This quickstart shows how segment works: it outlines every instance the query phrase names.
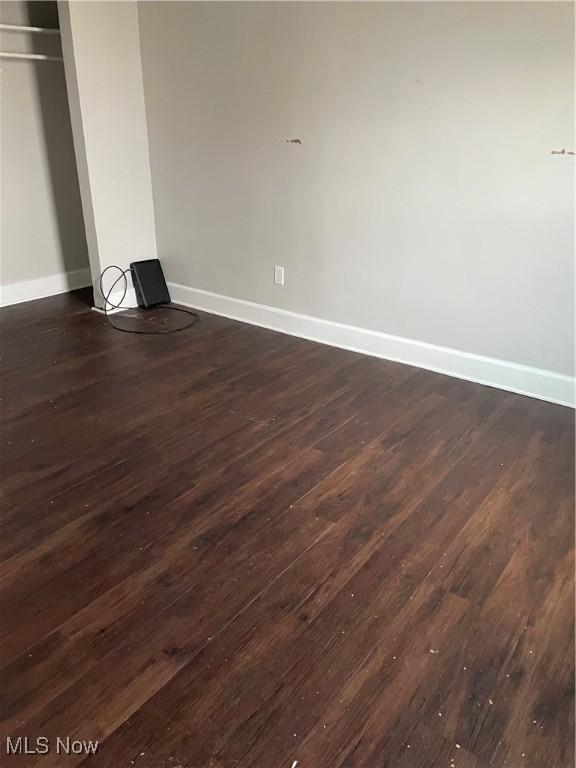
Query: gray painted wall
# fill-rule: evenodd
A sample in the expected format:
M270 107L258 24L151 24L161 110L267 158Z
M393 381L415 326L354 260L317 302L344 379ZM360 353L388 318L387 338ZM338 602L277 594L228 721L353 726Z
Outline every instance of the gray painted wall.
M551 150L573 149L573 7L567 3L187 3L147 2L139 4L140 31L159 256L171 281L353 325L564 373L573 370L573 157L552 155ZM273 286L273 264L286 266L286 287ZM285 143L298 137L303 144Z
M0 142L1 164L1 234L0 283L4 285L40 278L88 267L88 259L68 107L64 70L61 63L2 60L0 64L1 132ZM58 27L56 3L1 2L0 19L3 23ZM0 44L3 51L59 53L59 39L3 32Z

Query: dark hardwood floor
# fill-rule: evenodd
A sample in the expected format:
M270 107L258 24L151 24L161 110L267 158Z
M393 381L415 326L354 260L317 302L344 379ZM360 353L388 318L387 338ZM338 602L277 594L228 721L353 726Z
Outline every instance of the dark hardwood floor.
M573 767L574 597L574 421L569 409L211 316L189 331L157 338L116 332L71 294L2 310L2 441L0 754L5 765L179 768L569 768ZM50 738L50 754L6 755L6 736L15 745L19 737ZM100 741L95 756L56 754L56 737Z

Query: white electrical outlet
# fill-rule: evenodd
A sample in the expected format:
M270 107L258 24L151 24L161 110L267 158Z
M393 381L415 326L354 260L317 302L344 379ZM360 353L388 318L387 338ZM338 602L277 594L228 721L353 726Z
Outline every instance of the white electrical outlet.
M285 281L285 271L284 267L280 266L274 266L274 282L276 285L283 286Z

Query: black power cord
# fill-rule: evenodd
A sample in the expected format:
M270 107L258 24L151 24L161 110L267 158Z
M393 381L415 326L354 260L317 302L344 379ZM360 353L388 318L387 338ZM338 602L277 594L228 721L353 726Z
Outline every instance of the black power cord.
M107 321L110 326L119 331L136 334L153 335L169 334L186 330L197 324L200 320L199 315L191 310L166 304L158 306L164 309L181 312L192 316L195 319L190 323L182 327L161 330L157 329L153 330L146 330L122 327L117 325L111 320L108 309L132 309L121 307L124 301L128 290L128 281L127 274L131 271L128 269L124 270L116 265L110 265L103 270L100 276L99 283L100 292L104 300L104 313ZM103 285L103 279L105 274L112 269L116 270L121 273L113 283L107 293L104 292ZM115 304L110 301L110 297L116 286L123 278L124 282L124 290L119 304Z

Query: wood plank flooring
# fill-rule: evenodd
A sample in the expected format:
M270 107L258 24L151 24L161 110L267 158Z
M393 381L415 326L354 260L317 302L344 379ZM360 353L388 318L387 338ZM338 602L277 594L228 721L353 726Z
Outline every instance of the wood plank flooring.
M568 768L574 764L574 420L569 409L207 315L190 331L156 338L115 332L74 293L2 310L2 464L0 680L0 754L5 765L207 768ZM7 738L27 737L30 751L39 737L49 738L49 754L6 755ZM100 742L95 755L56 753L56 737Z

